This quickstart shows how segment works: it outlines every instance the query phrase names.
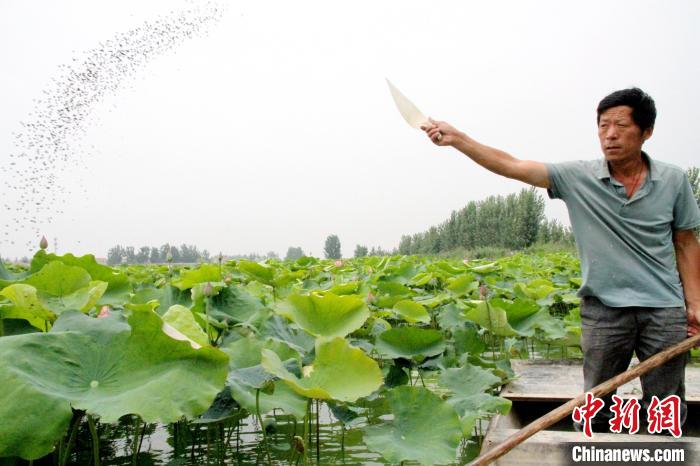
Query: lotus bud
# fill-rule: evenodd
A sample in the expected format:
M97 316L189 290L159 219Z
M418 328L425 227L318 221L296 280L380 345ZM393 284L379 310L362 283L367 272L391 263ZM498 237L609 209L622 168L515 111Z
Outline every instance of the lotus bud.
M479 291L481 299L486 299L486 298L488 295L489 291L486 285L482 283L479 288Z
M39 244L41 250L43 250L47 249L48 245L48 241L45 236L42 236L42 237Z
M293 449L300 454L304 454L305 450L305 446L303 438L301 436L295 435L293 438Z
M343 262L340 260L336 260L334 263L336 267L341 267L343 266Z
M204 296L209 297L213 296L214 292L213 285L212 287L211 282L206 282L208 283L204 286L203 293Z
M375 297L373 293L371 292L369 292L367 296L366 302L369 304L370 304L374 301Z
M110 310L111 310L110 306L106 305L105 305L103 306L102 306L98 315L97 318L105 318L110 316L111 315Z

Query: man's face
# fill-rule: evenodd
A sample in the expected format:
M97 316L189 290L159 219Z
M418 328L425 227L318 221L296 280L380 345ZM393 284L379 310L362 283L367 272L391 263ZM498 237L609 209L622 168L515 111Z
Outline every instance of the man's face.
M636 157L640 154L643 143L651 136L654 128L650 128L642 132L632 118L632 108L628 106L617 106L607 110L600 115L598 127L598 134L601 147L606 159L610 162L624 161Z

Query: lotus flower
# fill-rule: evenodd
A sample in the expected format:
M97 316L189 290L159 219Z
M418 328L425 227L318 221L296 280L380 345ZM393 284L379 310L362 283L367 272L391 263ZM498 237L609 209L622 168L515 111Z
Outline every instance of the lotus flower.
M204 287L203 292L204 296L209 297L213 296L214 292L213 285L212 287L211 282L207 282L207 283Z
M103 306L102 306L98 315L97 318L102 318L109 317L111 314L110 310L111 310L110 306L106 305L105 305Z
M341 267L343 266L343 262L340 260L336 260L334 263L335 266L337 267Z

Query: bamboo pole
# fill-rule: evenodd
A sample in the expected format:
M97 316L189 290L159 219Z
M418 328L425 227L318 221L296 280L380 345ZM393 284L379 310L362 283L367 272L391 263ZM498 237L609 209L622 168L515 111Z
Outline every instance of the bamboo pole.
M554 424L568 415L577 407L582 405L585 401L585 392L545 415L537 419L509 437L501 443L473 460L467 466L481 466L489 464L500 457L536 433ZM611 392L620 386L667 362L677 356L688 351L700 343L700 333L662 351L622 373L596 386L589 391L596 397L601 397Z

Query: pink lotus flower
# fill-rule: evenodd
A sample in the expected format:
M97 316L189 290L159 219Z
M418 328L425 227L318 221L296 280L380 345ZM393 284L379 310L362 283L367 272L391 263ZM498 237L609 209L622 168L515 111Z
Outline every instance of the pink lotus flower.
M336 267L341 267L343 266L343 262L340 260L336 260L334 264L335 264Z
M110 306L106 305L103 305L97 317L98 318L102 318L109 317L111 314L110 310L111 310Z

